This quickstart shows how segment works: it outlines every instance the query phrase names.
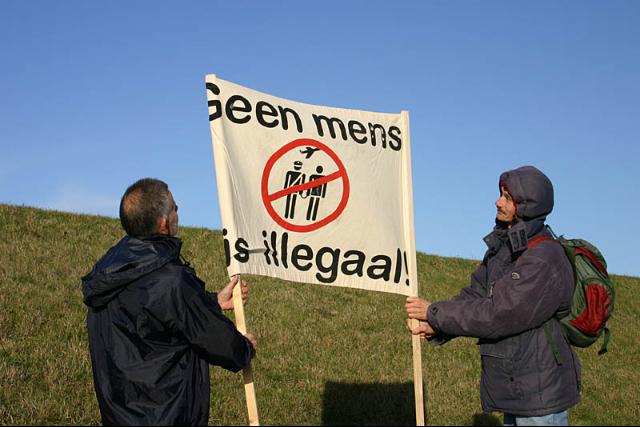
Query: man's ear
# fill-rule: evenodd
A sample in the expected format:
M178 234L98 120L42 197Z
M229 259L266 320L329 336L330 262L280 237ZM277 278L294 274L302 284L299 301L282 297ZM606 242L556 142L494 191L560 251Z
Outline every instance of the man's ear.
M167 218L166 217L162 217L159 221L158 228L158 232L159 234L168 235L169 233L169 223Z

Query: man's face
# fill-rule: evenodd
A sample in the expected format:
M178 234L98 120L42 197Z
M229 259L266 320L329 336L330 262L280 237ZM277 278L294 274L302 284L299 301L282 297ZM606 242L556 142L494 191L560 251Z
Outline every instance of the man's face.
M496 219L500 221L509 223L513 221L516 217L516 205L508 191L503 187L501 187L501 194L495 203L497 210Z

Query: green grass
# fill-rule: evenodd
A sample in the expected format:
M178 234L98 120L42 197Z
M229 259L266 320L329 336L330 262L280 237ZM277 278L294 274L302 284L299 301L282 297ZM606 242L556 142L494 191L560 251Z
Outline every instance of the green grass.
M403 425L415 423L413 396L411 339L405 325L404 297L398 295L288 282L270 278L250 276L251 292L245 311L247 327L258 336L258 353L252 364L260 419L262 425ZM100 424L100 418L93 388L85 325L86 307L82 304L80 279L100 256L123 236L117 219L63 213L0 204L0 387L0 424ZM597 347L577 350L583 365L583 401L569 413L573 425L637 425L640 421L640 383L638 344L640 325L639 278L614 276L618 294L615 317L609 323L614 334L606 356L597 356ZM499 423L497 415L482 416L478 393L480 363L474 339L457 339L442 347L422 346L422 357L427 425L483 425ZM432 300L450 298L466 285L477 261L417 254L420 294ZM216 290L226 283L221 233L201 228L182 228L183 254L193 264L209 290ZM242 376L215 367L211 369L212 385L210 425L234 425L247 423Z

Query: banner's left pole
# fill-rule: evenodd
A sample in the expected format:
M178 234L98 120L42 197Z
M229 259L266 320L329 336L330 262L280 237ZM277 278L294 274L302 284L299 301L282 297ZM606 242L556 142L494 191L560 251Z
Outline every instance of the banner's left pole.
M259 426L258 412L252 370L250 361L249 364L243 370L243 376L246 398L248 414L248 422L250 426ZM242 293L240 283L241 278L238 274L238 280L239 284L233 289L233 301L236 324L237 329L244 335L247 331L244 313L244 308L242 300Z
M232 212L233 200L230 191L231 185L231 181L226 150L223 148L224 144L224 127L220 120L216 121L217 125L214 126L210 115L210 125L212 142L218 140L219 142L213 144L214 164L216 175L222 224L233 224L233 210ZM253 381L251 362L246 366L243 370L243 374L248 414L248 423L252 426L259 426L257 406ZM247 333L242 297L241 286L235 285L233 292L233 302L236 324L236 328L243 334ZM216 101L219 93L209 88L211 83L215 89L216 83L220 84L215 75L207 75L205 79L207 90L207 99L211 107L211 102ZM242 278L238 274L238 281Z

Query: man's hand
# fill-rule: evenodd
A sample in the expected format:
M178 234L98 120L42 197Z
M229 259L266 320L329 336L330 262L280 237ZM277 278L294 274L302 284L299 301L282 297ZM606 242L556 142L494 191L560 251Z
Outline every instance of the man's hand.
M244 335L247 338L252 345L255 352L257 349L257 341L255 337L252 333L248 332Z
M419 321L418 326L412 327L413 320L407 318L407 326L413 335L419 335L421 339L426 339L428 340L434 337L436 333L432 327L430 326L428 322L424 321Z
M231 281L217 294L217 299L220 306L223 310L233 310L233 291L234 287L238 284L238 275L232 277ZM241 288L243 305L246 304L247 299L248 295L248 286L246 280L241 280L240 283Z
M407 314L410 319L417 319L423 321L427 321L427 313L428 309L431 304L429 301L416 297L407 297L405 306L407 311Z

